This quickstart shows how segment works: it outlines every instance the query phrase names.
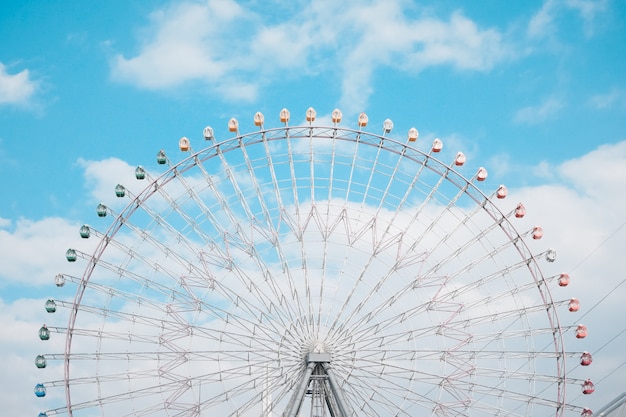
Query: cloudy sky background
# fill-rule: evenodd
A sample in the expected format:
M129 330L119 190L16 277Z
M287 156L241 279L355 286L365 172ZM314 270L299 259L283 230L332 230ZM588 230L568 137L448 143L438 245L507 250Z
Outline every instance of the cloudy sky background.
M425 2L394 0L352 1L246 1L215 0L209 1L3 2L0 8L0 167L0 305L5 313L0 341L3 408L11 415L35 415L40 410L31 388L39 381L33 360L40 347L36 332L46 318L42 302L54 293L53 276L67 267L64 251L79 242L78 227L93 220L97 202L109 200L115 183L126 181L137 164L150 166L161 147L176 160L178 137L189 136L195 149L202 147L202 127L212 124L218 137L228 137L227 119L238 117L242 133L254 129L252 115L258 110L266 115L266 126L278 126L278 111L286 106L296 124L310 105L325 117L336 107L344 111L344 125L356 127L356 115L363 110L370 116L370 129L376 132L387 117L394 121L394 136L403 139L408 128L416 126L424 143L440 136L451 159L458 149L465 152L471 165L488 167L492 187L504 182L511 191L506 204L525 203L530 221L542 225L547 234L541 244L558 249L557 268L571 274L573 282L559 298L580 297L582 305L580 313L561 313L563 325L584 322L591 331L586 340L566 340L568 350L593 352L594 364L576 377L590 377L596 384L596 394L582 398L579 389L569 389L567 400L596 410L626 390L626 327L624 323L626 210L626 3L621 1L559 0L512 2Z

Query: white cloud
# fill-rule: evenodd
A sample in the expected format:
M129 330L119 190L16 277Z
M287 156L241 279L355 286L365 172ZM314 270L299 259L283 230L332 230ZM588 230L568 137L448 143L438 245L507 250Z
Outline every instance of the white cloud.
M117 158L108 158L103 160L95 161L80 159L77 162L80 167L84 169L85 184L91 195L98 203L104 203L115 208L127 202L126 200L122 201L116 206L115 187L119 184L125 187L128 191L132 192L136 195L145 184L137 182L134 175L136 167L129 165L128 163Z
M141 47L141 53L133 58L126 58L120 54L116 56L113 65L113 77L121 81L132 82L143 88L156 89L176 87L187 81L198 80L214 82L222 77L231 69L233 63L229 54L231 44L227 36L223 36L223 30L236 19L242 16L242 10L235 2L228 0L212 0L205 4L183 3L151 14L154 31Z
M38 86L37 82L31 79L30 72L27 68L16 74L9 74L4 64L0 62L0 105L4 104L27 105L37 90Z
M620 192L626 189L626 142L622 142L615 145L604 145L593 151L579 158L565 162L559 168L558 173L571 184L572 188L579 190L599 204L605 204L610 200L611 207L618 211L626 210L626 202Z
M592 107L599 110L604 109L610 108L614 106L618 105L626 106L626 92L623 90L617 88L613 88L610 92L602 94L598 94L594 95L588 100L588 104Z
M0 230L0 263L3 267L0 271L0 282L18 285L27 285L37 286L46 284L53 285L54 276L66 268L68 263L65 259L65 252L71 244L79 239L78 234L79 225L62 218L48 218L36 221L25 219L16 220L14 227Z
M608 7L608 0L566 0L565 4L569 8L578 12L581 18L583 19L585 27L585 31L587 35L592 35L594 22L599 14L607 11Z
M369 4L353 1L338 4L327 0L313 3L276 24L266 23L263 16L242 8L232 0L213 0L203 3L175 3L167 10L154 13L151 17L151 27L137 54L131 57L117 55L111 64L115 79L149 89L169 89L194 81L202 82L229 98L254 100L261 86L289 78L290 71L313 72L327 71L335 74L342 87L341 103L347 114L363 110L372 91L370 86L373 72L381 66L412 73L431 66L448 65L460 70L487 71L510 55L498 30L480 28L470 19L456 11L447 21L431 17L410 17L403 2L376 0Z
M408 65L430 66L440 64L450 64L459 70L475 70L479 71L491 69L494 65L508 55L504 46L501 34L495 29L482 30L471 20L459 13L454 13L448 22L438 21L423 21L411 30L416 33L415 41L424 47L413 53Z
M553 24L555 4L554 0L547 0L536 14L530 19L527 30L530 37L543 37L551 34L554 29Z
M0 218L0 228L6 228L10 226L11 225L11 221L10 219Z
M608 2L605 0L546 0L537 13L530 19L527 30L528 35L532 38L542 38L551 37L558 31L557 22L558 17L570 11L575 11L584 22L584 31L587 36L592 36L597 15L608 10Z
M548 98L540 104L536 106L527 106L517 111L513 117L513 121L517 123L532 124L536 124L541 123L550 118L563 108L563 103L559 100L555 98Z

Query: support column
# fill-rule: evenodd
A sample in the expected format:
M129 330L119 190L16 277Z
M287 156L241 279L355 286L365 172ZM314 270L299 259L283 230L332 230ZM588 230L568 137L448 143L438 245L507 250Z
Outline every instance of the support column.
M330 365L331 357L330 353L318 352L312 352L307 355L307 366L299 384L288 404L283 417L297 417L311 381L313 372L315 371L315 378L319 379L321 378L327 381L330 389L323 389L324 402L329 408L329 412L334 416L338 410L340 417L351 417L355 416L354 412L346 400L338 383L333 369ZM334 411L333 403L339 409Z

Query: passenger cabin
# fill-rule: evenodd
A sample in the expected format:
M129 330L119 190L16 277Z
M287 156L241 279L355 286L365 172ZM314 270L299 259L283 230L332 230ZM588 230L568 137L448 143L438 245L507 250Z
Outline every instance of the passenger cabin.
M44 324L40 329L38 333L40 339L45 341L50 339L50 332L46 325Z

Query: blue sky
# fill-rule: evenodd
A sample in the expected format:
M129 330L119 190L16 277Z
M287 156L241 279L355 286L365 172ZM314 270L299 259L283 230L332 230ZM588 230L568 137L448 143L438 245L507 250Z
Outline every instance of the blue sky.
M284 106L300 121L309 105L326 118L335 107L342 109L346 125L364 110L374 131L389 117L399 133L416 126L425 140L440 137L450 151L463 150L476 166L486 165L495 184L506 183L514 199L520 198L547 230L546 244L553 243L563 255L560 266L580 278L573 289L590 310L585 318L593 332L583 349L601 351L589 374L599 382L596 395L583 398L595 410L625 390L624 324L612 321L623 314L626 231L622 214L626 208L626 2L615 0L484 1L480 2L376 0L335 2L331 1L111 1L22 1L0 4L0 185L4 191L0 206L0 304L8 313L4 322L17 338L0 337L0 350L15 359L0 364L0 385L13 415L36 409L32 395L34 334L41 321L39 306L52 289L52 277L64 266L63 253L75 238L76 227L92 217L95 206L115 183L116 168L150 164L159 148L174 154L181 135L200 143L203 126L212 125L218 137L228 136L227 120L237 116L243 132L253 129L252 114L263 111L268 125L278 124L278 113Z

